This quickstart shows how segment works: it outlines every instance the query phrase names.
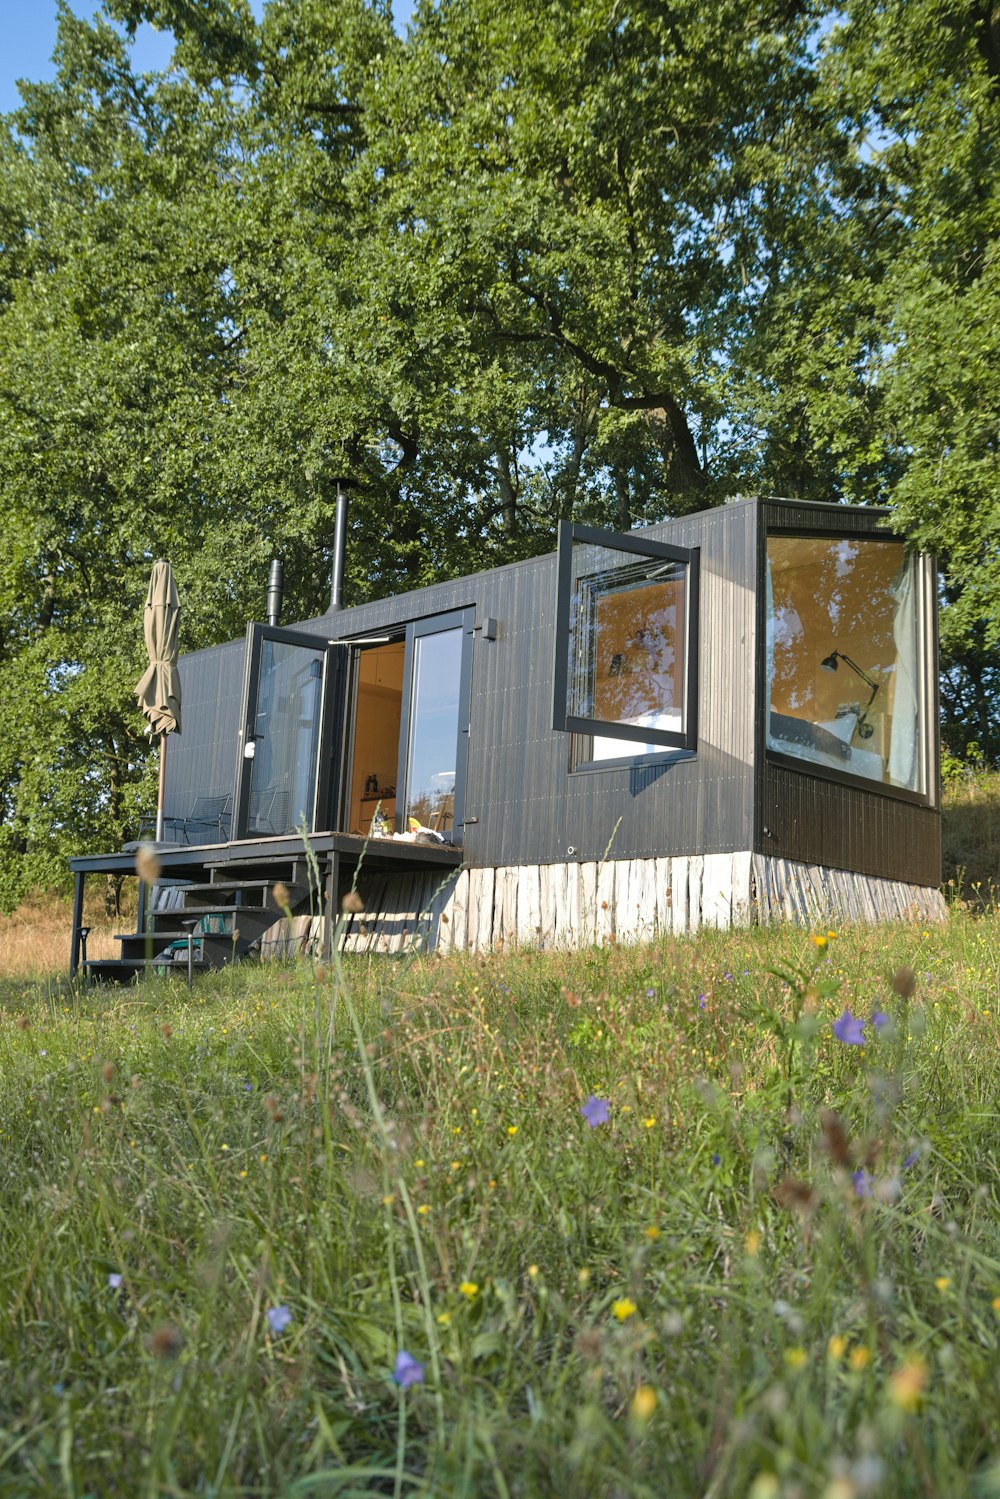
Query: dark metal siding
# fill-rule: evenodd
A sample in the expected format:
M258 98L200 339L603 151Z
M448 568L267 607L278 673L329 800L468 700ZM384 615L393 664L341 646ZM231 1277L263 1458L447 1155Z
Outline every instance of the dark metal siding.
M484 866L601 858L610 844L609 857L727 852L752 846L756 505L747 501L649 528L650 538L701 548L699 703L699 749L694 756L643 767L569 773L569 737L552 729L552 684L557 560L553 554L311 621L299 627L334 638L370 633L464 605L475 605L477 623L491 616L499 621L499 638L492 642L475 633L466 811L465 847L469 864Z
M243 639L188 655L181 658L182 725L180 734L169 736L166 766L164 809L167 817L184 818L190 815L197 796L225 796L233 791L237 740L242 703L245 643Z
M882 792L850 786L769 760L764 747L764 712L757 725L758 769L754 850L795 861L857 871L863 874L935 886L941 880L941 825L936 805L925 806ZM759 623L761 646L756 667L762 704L765 691L763 634L764 588L764 539L767 530L792 530L802 534L833 532L847 536L885 537L887 511L857 507L809 505L791 501L767 501L759 505L761 582L759 592ZM938 720L936 653L932 631L932 690L928 705L929 727L932 737ZM937 754L931 756L932 802L937 803Z
M939 813L934 809L828 781L772 763L764 766L761 793L762 836L759 851L788 859L856 871L863 874L934 886L941 881L941 834Z
M569 736L552 731L552 684L556 581L554 553L294 625L295 629L337 640L401 628L410 621L472 605L477 624L491 616L500 622L496 642L474 633L466 813L465 846L468 863L482 866L596 859L692 854L747 850L936 885L940 869L940 829L937 811L765 762L762 713L754 711L763 683L762 619L758 545L767 526L855 535L884 534L881 511L748 500L650 528L649 537L701 549L701 601L699 631L699 746L696 754L641 767L569 773ZM169 747L167 779L167 815L187 816L197 795L221 795L231 790L243 681L244 641L183 658L184 734Z

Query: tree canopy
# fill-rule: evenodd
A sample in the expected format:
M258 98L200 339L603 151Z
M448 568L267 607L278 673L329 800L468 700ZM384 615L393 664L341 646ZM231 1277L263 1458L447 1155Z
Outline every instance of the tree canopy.
M60 9L56 81L22 86L22 107L0 126L0 564L0 902L61 878L69 851L118 844L152 794L147 740L130 692L144 661L139 615L152 559L168 556L181 583L185 649L235 636L260 610L269 556L284 557L289 618L324 608L337 483L353 494L347 595L352 602L549 549L562 516L626 528L754 492L891 505L904 533L940 554L943 575L946 733L999 755L1000 573L998 234L1000 15L989 0L718 0L584 0L572 8L554 0L422 0L402 37L384 0L269 0L258 23L244 0L109 0L91 22ZM129 37L146 20L173 32L173 65L161 75L135 74Z

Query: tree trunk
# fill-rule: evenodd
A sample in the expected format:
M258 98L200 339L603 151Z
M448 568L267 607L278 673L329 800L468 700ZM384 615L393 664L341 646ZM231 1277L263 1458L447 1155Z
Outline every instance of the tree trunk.
M502 504L502 515L504 531L509 537L516 534L518 518L517 513L517 491L512 477L509 456L506 450L498 450L496 454L496 476Z
M697 507L707 483L706 475L699 460L696 444L683 410L669 397L664 404L646 412L646 419L649 430L660 451L665 471L667 484L672 494L684 502L678 513Z

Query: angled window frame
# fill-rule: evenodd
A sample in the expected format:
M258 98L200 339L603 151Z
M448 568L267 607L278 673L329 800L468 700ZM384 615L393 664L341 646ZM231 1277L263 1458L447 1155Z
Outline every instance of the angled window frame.
M696 751L698 738L699 580L700 548L683 548L646 538L639 533L619 533L564 521L559 523L557 557L557 588L553 683L553 728L557 732L622 740L622 758L595 763L587 768L612 768L658 752ZM576 545L602 547L652 561L673 562L685 567L683 729L678 731L626 724L619 721L574 715L569 711L570 653L573 633L571 615L574 591L573 554ZM637 746L630 757L629 745Z

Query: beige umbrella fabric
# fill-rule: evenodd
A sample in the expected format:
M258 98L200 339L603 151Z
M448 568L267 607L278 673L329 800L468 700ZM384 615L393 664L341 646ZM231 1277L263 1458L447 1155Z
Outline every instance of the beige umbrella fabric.
M156 561L153 568L144 611L144 633L150 665L134 689L142 711L150 721L151 733L161 735L156 841L162 843L164 832L164 793L167 734L180 731L181 688L178 664L178 628L180 609L178 596L170 565L164 561Z
M178 596L170 565L158 560L153 567L144 612L144 633L150 664L135 688L140 707L150 722L153 733L162 735L180 730L181 689L178 665L178 626L180 609Z

